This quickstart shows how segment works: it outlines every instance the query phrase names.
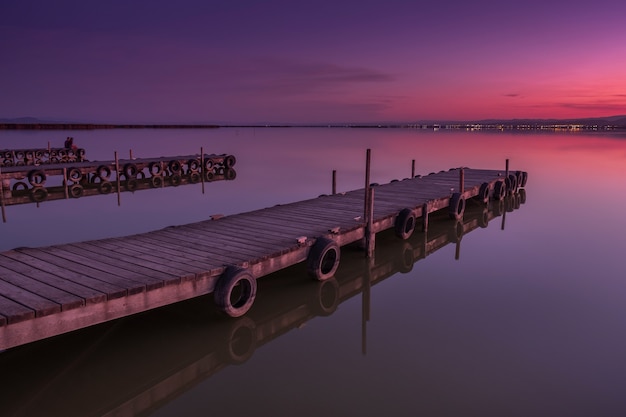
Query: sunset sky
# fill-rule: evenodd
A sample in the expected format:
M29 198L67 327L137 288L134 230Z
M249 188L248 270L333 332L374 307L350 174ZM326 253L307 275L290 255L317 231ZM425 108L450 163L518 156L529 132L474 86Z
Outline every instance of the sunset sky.
M193 0L163 1L5 0L0 7L0 119L30 116L46 120L125 123L304 123L442 120L476 120L492 118L558 118L608 116L626 113L626 4L621 0L573 1L534 0L516 1L477 1L319 0L311 1Z

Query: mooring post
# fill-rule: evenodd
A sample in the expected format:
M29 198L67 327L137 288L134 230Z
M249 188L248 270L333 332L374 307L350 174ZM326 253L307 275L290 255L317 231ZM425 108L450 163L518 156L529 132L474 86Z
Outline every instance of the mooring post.
M365 355L367 354L367 323L370 319L371 301L371 274L374 267L374 258L368 258L367 264L365 272L363 276L362 305L362 354Z
M205 180L205 174L206 176L204 161L204 154L203 147L200 148L200 152L201 158L200 156L201 166L200 170L201 176L202 190L202 194L206 193L205 192L205 184L204 186Z
M369 193L366 222L365 232L366 246L366 254L367 258L371 258L374 256L375 244L375 234L373 230L373 218L374 196L374 189L370 189Z
M333 170L332 173L332 195L335 195L336 193L336 170Z
M118 155L117 151L114 152L115 160L116 178L117 184L117 188L118 206L122 205L121 204L121 198L120 194L121 194L120 173L119 162Z
M6 218L5 207L4 196L3 181L1 173L1 167L0 170L0 202L2 214L3 222L6 223Z
M133 157L133 153L132 149L129 149L129 159L131 160L135 159Z
M47 145L48 155L49 160L51 156L51 154L50 156L51 152L51 145L49 140L48 143L48 147Z
M508 178L509 172L509 159L507 158L505 162L505 179Z
M415 176L415 159L413 159L412 162L411 174L411 178L414 178Z
M68 187L67 178L67 168L64 167L63 170L63 184L65 195L65 199L68 199L69 197Z
M462 167L460 168L459 185L459 191L461 194L462 195L464 191L464 168Z

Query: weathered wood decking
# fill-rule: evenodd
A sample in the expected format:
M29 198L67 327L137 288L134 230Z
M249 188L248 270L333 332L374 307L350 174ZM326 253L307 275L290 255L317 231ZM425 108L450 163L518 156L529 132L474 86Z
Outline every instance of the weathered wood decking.
M249 272L255 279L306 260L316 240L322 237L331 239L341 246L362 240L366 235L366 226L363 219L365 188L212 220L125 237L39 248L18 248L0 254L0 350L91 325L213 292L218 281L229 266L237 266ZM457 169L376 186L372 225L372 233L392 228L400 212L407 207L418 218L449 206L453 189L459 191L460 170ZM505 171L464 169L463 198L474 198L487 183L490 191L501 188L505 177Z
M375 258L365 260L357 251L346 252L335 278L320 282L308 282L292 275L294 270L262 283L262 294L246 317L232 320L217 320L205 311L207 299L153 312L148 316L134 318L103 326L85 336L74 334L21 350L17 349L0 356L0 368L11 383L5 386L0 396L3 412L9 416L36 415L38 410L55 410L55 414L69 417L147 415L233 364L241 364L251 358L257 350L293 330L299 329L315 317L332 315L342 302L361 296L362 310L361 322L354 321L355 326L361 326L362 354L367 351L367 322L370 316L371 299L375 298L373 287L398 273L408 273L415 263L450 244L460 247L463 236L478 228L486 227L490 221L515 208L516 196L509 195L501 209L499 204L484 205L470 204L461 222L432 222L427 234L418 232L403 242L389 234L381 237L375 251Z

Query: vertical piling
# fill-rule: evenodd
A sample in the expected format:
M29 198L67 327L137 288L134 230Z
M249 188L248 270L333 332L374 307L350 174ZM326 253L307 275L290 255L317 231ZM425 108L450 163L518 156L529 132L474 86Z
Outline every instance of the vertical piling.
M64 167L63 170L63 188L64 186L65 199L68 199L69 197L68 185L67 172L67 168Z
M336 193L336 170L333 170L332 173L332 195L335 195Z
M1 174L1 167L0 169L0 202L3 222L6 223L6 217L5 208L4 195L3 182Z
M133 157L133 153L132 149L129 149L129 159L131 160L135 159Z
M411 176L411 178L414 178L415 176L415 162L416 162L414 158L412 161Z
M117 194L118 206L122 205L121 204L121 189L120 176L120 172L119 161L117 151L114 152L115 162L116 175L117 189Z
M201 147L200 150L200 160L201 166L200 170L201 176L202 190L202 194L206 193L205 192L205 179L206 173L204 159L204 154L203 147Z
M422 228L424 233L428 232L429 214L428 202L424 202L422 206Z
M374 189L370 189L368 195L367 210L365 232L365 241L366 257L371 259L374 255L375 243L375 234L373 230L373 218L374 196Z

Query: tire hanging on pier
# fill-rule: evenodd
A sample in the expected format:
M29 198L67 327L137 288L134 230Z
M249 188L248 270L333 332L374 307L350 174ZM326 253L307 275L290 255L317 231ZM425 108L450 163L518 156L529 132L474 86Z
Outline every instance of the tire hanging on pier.
M490 185L486 182L481 184L477 197L478 197L478 199L484 203L487 203L489 199Z
M395 220L395 225L394 227L396 236L400 237L402 239L408 239L412 234L415 228L416 223L414 214L412 210L408 208L405 208L398 214Z
M229 266L219 279L214 290L214 300L220 311L231 317L239 317L245 314L251 307L256 296L257 286L256 280L250 272L239 267Z
M97 177L98 177L103 181L107 181L110 179L111 173L111 168L105 165L101 165L97 167L96 172Z
M494 185L493 193L492 198L495 200L501 200L505 197L506 193L506 187L504 181L503 181L498 180Z
M44 171L42 170L37 169L35 170L31 170L28 174L28 180L30 184L34 187L38 186L42 186L45 184L46 180L46 175Z
M506 191L510 193L514 193L517 189L518 184L516 175L512 174L509 174L507 178L505 180L506 187Z
M69 193L72 198L80 198L83 194L84 190L82 185L78 184L74 184L69 187Z
M83 175L80 169L75 167L71 167L67 172L67 180L72 182L76 184L80 182L83 176Z
M128 163L124 165L123 170L125 177L128 180L136 178L137 175L139 171L137 165L133 163Z
M464 213L465 207L465 198L461 194L457 192L452 195L450 199L449 210L449 216L453 219L457 220L462 219Z
M323 281L333 277L339 265L340 259L340 250L339 246L334 240L322 237L319 237L310 250L307 259L307 270L310 276L320 281Z

